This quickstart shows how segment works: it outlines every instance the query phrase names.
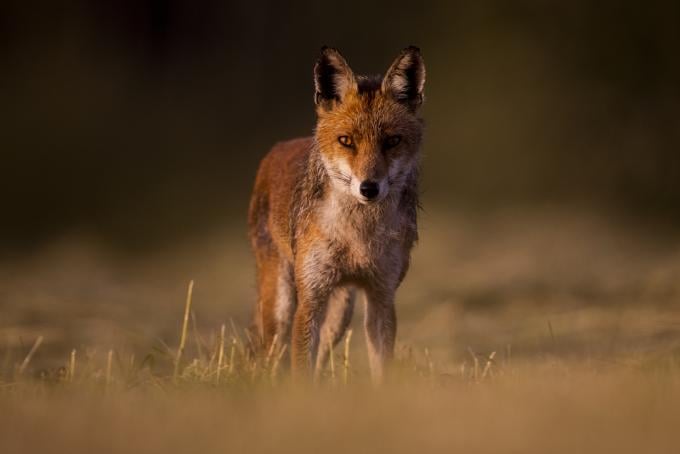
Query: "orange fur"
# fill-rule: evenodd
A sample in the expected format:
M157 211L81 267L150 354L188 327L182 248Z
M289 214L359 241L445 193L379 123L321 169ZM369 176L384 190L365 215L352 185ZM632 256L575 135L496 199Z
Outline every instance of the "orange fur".
M385 367L393 353L396 325L394 295L408 268L410 251L417 237L417 182L422 126L417 113L422 100L425 69L419 49L411 47L404 50L382 78L355 76L342 56L334 49L324 48L315 68L316 103L318 119L314 136L277 144L262 161L257 174L249 211L249 233L257 264L258 301L255 324L262 346L269 347L275 336L282 343L291 341L292 370L297 376L313 370L317 376L333 344L339 340L350 322L357 290L363 291L367 299L365 327L372 375L375 381L381 381Z

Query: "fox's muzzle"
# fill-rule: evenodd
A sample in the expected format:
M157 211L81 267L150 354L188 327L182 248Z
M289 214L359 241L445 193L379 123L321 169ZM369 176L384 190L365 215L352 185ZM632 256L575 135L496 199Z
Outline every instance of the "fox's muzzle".
M373 200L378 196L380 192L380 188L379 184L374 181L368 180L364 180L360 185L359 189L362 196L364 196L368 200Z

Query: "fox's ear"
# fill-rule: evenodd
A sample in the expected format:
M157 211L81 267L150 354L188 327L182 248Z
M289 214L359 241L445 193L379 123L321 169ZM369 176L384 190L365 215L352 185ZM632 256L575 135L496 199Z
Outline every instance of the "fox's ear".
M329 105L334 101L341 102L350 90L356 90L356 83L354 75L351 69L342 55L335 49L324 46L321 50L321 54L314 67L315 101L316 105Z
M413 108L417 108L423 102L424 94L424 86L426 73L424 62L419 48L411 46L403 50L390 67L383 78L382 87L383 93L390 94L398 101L409 105Z

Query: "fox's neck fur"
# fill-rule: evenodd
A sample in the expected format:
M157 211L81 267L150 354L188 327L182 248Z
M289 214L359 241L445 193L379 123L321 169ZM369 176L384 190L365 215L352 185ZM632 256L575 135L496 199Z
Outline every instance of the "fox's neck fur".
M368 246L375 244L386 244L384 239L411 238L414 242L417 238L418 176L419 171L417 162L392 186L387 197L378 203L362 204L355 197L336 188L333 184L323 163L319 146L315 139L304 166L303 177L298 183L292 203L291 218L291 236L294 251L297 236L303 233L311 222L315 222L332 239L339 241L348 237L362 242Z

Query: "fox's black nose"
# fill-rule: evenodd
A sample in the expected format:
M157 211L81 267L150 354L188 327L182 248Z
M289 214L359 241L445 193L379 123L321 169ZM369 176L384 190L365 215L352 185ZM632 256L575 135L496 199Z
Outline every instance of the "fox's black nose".
M380 190L379 185L375 182L368 180L364 180L360 185L360 193L369 200L373 199L378 196Z

